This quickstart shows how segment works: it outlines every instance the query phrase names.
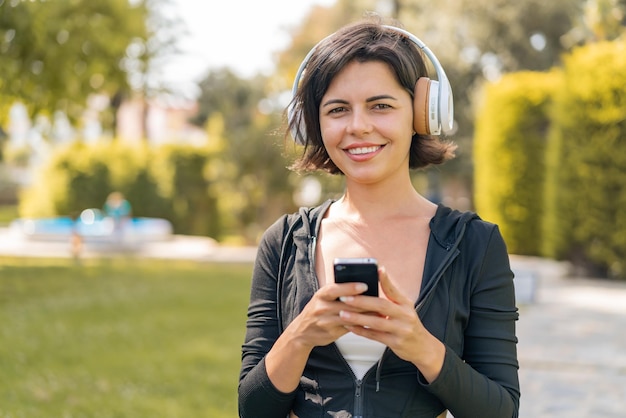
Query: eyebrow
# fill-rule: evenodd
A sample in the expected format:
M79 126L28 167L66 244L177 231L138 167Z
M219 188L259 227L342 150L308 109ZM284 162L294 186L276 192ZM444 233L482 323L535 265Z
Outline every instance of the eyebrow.
M370 97L366 99L366 103L373 102L380 100L387 99L396 101L398 99L395 97L390 95L382 94L383 95L378 95ZM335 104L348 104L348 101L341 99L331 99L322 104L322 107Z

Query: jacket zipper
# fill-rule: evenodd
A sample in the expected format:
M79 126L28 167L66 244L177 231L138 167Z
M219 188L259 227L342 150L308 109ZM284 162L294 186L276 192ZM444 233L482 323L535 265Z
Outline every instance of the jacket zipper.
M363 379L357 379L349 365L335 344L333 344L336 352L350 372L355 382L354 405L353 418L363 418L363 396L362 389ZM312 243L309 247L310 252L309 257L313 262L309 264L315 267L315 260L316 236L312 236L309 232L309 235L312 239ZM319 282L313 268L313 276L315 277L316 287L315 285L316 290L319 290ZM369 374L369 372L365 375Z
M345 366L345 367L352 378L355 384L354 399L354 406L353 411L352 418L363 418L364 400L363 383L371 371L368 371L362 379L358 379L341 353L338 347L333 343L333 347L338 357Z
M363 381L359 379L355 380L356 385L355 392L354 407L354 411L353 418L363 418L363 406L362 385Z
M357 378L349 365L339 350L337 346L333 343L334 348L338 356L346 366L355 382L354 403L353 418L363 418L363 394L362 390L363 380ZM313 234L312 235L309 229L308 235L311 241L310 245L308 246L309 258L311 261L310 266L315 266L316 264L315 255L316 255L315 251L317 244L317 236ZM315 290L319 290L319 282L314 267L313 267L311 272L315 280ZM365 378L369 373L369 372L365 374ZM307 224L309 222L303 222Z

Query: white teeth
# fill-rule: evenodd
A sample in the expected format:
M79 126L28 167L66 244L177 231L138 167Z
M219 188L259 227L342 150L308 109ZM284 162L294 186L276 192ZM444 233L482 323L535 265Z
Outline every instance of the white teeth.
M365 154L374 152L380 148L380 146L372 146L370 147L361 147L348 149L348 153L355 155Z

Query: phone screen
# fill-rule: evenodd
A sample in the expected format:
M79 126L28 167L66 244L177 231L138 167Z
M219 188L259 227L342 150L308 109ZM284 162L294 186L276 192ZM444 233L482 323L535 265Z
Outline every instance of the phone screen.
M373 258L338 258L334 260L334 274L336 283L356 282L362 282L367 284L368 288L364 295L378 297L378 267L377 260Z

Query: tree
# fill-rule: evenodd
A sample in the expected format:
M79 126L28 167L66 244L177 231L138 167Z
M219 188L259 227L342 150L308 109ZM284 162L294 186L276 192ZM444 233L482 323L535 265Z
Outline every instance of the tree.
M290 90L296 73L302 60L314 45L322 39L342 26L359 18L363 17L365 11L374 10L377 0L340 0L331 7L315 6L298 26L291 28L291 44L285 49L276 54L277 70L273 80L276 87L285 90Z
M220 136L223 144L219 160L214 159L212 164L219 164L220 179L219 192L215 192L220 199L221 211L226 222L229 218L236 233L254 243L258 233L266 227L280 214L290 209L291 195L292 190L287 162L282 153L282 135L276 134L281 123L281 114L276 102L269 90L269 84L266 78L260 75L250 79L241 79L228 69L210 71L200 83L199 110L195 123L206 126L209 133L209 140Z
M0 100L19 100L28 106L32 116L41 112L51 114L56 110L61 110L74 119L78 118L85 106L87 97L94 93L103 93L110 97L127 92L133 87L144 87L150 60L158 55L171 51L171 37L156 37L159 26L164 26L164 20L158 13L158 8L165 0L94 0L54 1L36 0L32 1L0 1Z
M575 22L575 26L563 37L563 42L566 46L571 47L584 44L588 42L593 42L617 39L624 35L626 28L626 0L585 0L582 15L578 17Z

